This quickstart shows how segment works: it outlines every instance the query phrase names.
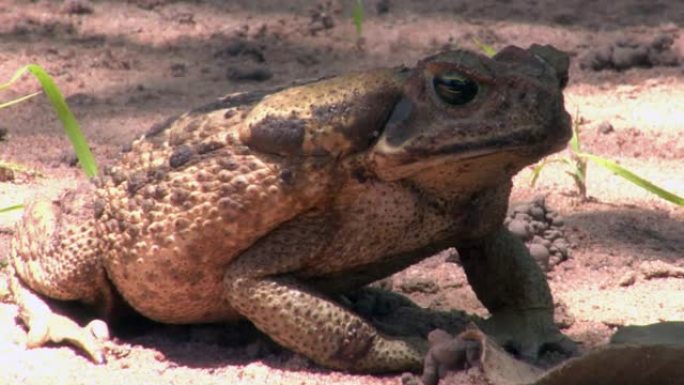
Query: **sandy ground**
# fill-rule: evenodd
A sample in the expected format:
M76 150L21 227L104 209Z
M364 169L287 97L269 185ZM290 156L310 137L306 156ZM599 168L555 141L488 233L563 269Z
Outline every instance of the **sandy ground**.
M0 3L0 79L8 79L16 69L27 63L39 63L54 76L82 125L101 167L114 161L120 148L159 120L230 92L286 85L296 80L385 65L412 64L423 56L450 45L475 49L474 38L498 49L508 45L551 44L573 54L567 97L568 110L580 118L584 149L610 158L665 188L684 195L684 1L621 0L608 3L589 0L539 1L508 0L456 1L368 0L362 40L358 39L351 20L351 1L169 1L165 0L97 1L39 1L7 0ZM670 275L684 265L684 211L614 176L595 165L590 165L587 183L590 202L581 202L564 165L554 164L545 168L535 188L529 187L530 170L518 174L512 201L526 201L545 194L547 205L561 214L572 255L547 273L556 299L565 308L564 331L587 351L606 342L618 326L684 319L684 279L668 275L651 277L648 262L659 261ZM25 331L15 321L16 307L0 301L0 384L262 384L270 383L297 384L400 384L401 375L363 376L331 372L271 344L247 325L167 327L152 325L116 336L110 347L110 363L97 367L68 347L22 348ZM85 179L73 163L70 147L44 95L0 112L0 131L7 130L0 144L0 161L16 162L39 172L39 176L17 173L14 179L0 182L0 208L19 203L38 195L50 196ZM427 308L444 310L455 308L478 314L487 314L470 290L459 267L438 255L391 278L394 287ZM0 214L0 262L6 257L9 237L20 212ZM1 95L3 100L37 90L36 82L27 79ZM0 297L7 290L0 271ZM661 50L658 38L672 44Z

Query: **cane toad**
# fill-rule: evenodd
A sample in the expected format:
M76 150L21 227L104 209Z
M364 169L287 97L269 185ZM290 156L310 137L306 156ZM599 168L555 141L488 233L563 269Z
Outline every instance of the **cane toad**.
M464 50L443 52L423 59L413 68L379 69L334 77L273 92L236 93L152 128L90 187L67 192L59 201L38 201L28 204L11 246L12 292L29 331L28 346L65 340L81 348L97 363L105 359L93 322L84 327L52 310L45 298L94 304L106 318L117 313L117 297L149 319L167 323L226 322L245 317L277 342L325 366L353 371L374 372L420 369L427 346L426 342L386 336L334 299L334 294L357 288L394 273L446 247L457 247L471 286L492 314L489 323L503 342L515 342L521 351L535 354L542 345L564 340L552 321L553 303L545 278L522 244L502 227L513 176L524 167L564 147L571 134L569 114L564 109L562 90L567 80L568 56L548 46L533 46L526 50L511 45L491 58Z

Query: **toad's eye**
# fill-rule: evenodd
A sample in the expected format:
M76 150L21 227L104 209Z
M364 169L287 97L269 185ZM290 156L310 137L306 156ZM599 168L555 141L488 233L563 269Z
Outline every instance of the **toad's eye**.
M457 73L444 73L433 78L433 84L435 91L441 100L452 105L463 105L473 100L477 94L478 90L478 86L476 82Z

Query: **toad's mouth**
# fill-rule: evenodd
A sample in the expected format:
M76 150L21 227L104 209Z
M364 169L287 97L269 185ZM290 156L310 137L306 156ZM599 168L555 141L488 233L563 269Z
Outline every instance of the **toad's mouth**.
M511 175L523 168L538 161L544 157L560 150L565 147L568 139L567 135L548 135L544 137L536 138L516 133L505 136L488 139L476 144L472 143L445 143L441 145L426 145L425 141L408 142L401 146L397 147L390 146L381 138L371 156L376 174L383 180L395 180L407 177L434 168L453 168L466 167L470 168L485 165L489 168L498 164L502 169L508 169Z

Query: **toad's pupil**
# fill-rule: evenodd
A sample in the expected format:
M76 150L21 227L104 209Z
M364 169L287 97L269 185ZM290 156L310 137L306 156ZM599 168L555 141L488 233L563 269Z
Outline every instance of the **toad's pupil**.
M479 88L476 82L459 74L448 74L435 76L433 80L433 84L435 91L441 100L452 105L463 105L473 100L477 94Z

